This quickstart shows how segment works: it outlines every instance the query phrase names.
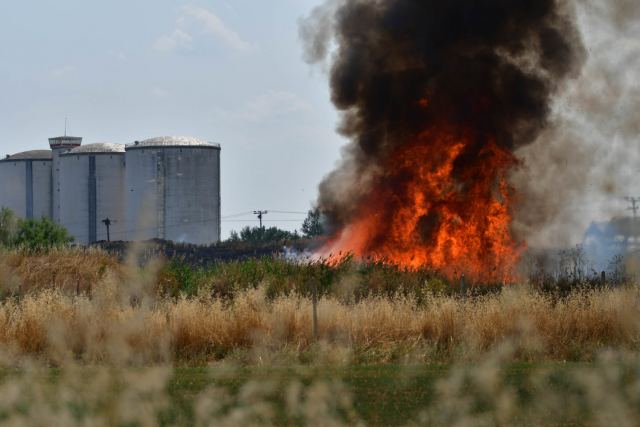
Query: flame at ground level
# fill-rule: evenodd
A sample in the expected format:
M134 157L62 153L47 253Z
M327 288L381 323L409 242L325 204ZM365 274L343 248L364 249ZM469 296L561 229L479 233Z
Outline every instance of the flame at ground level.
M476 282L510 282L516 280L515 266L525 245L516 242L510 231L512 218L510 210L515 191L507 182L506 174L517 164L516 156L490 139L465 136L451 136L427 131L413 143L400 146L383 161L373 185L357 203L355 214L328 242L320 251L319 255L332 258L338 253L351 253L357 257L365 257L409 268L433 268L453 280L463 275Z

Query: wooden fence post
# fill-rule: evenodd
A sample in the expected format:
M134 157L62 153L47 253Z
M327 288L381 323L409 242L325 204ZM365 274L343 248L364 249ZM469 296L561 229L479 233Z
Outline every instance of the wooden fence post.
M318 340L318 323L317 314L318 296L317 281L313 279L312 284L312 304L313 308L312 325L312 330L314 342Z

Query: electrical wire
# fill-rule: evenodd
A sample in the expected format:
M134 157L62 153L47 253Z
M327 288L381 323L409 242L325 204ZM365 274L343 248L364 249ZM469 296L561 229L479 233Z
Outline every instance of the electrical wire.
M245 211L247 212L243 212L229 215L222 216L221 219L225 219L239 217L249 215L253 215L253 211Z

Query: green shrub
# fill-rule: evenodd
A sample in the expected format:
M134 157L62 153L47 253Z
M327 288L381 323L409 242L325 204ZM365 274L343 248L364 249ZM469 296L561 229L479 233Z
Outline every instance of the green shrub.
M250 227L246 226L239 233L232 231L229 241L236 242L243 242L255 244L282 243L299 240L300 236L296 231L292 232L274 227Z
M15 235L17 228L18 224L18 220L13 211L7 208L2 208L0 211L0 245L7 247L10 246Z
M65 228L46 218L38 220L29 219L25 220L19 220L15 234L12 240L12 244L17 247L23 248L32 251L45 250L63 247L69 245L73 240Z
M414 297L420 302L430 295L453 293L450 283L430 270L409 270L380 262L360 262L349 256L338 262L311 261L307 260L296 262L280 258L264 257L233 261L221 262L205 267L190 266L182 260L170 261L163 269L158 282L159 290L162 295L174 297L196 295L200 293L207 293L217 298L230 299L240 292L263 287L268 300L294 294L310 297L315 286L320 296L336 296L342 300L355 302L373 296L395 296L399 294Z

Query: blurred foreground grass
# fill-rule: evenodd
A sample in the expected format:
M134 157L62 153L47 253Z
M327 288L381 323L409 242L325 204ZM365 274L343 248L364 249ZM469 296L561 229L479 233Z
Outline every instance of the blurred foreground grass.
M70 373L63 369L51 368L28 374L21 370L0 370L0 390L4 392L13 385L25 393L25 398L12 408L7 405L6 395L0 406L0 424L51 425L64 421L65 425L337 425L407 426L412 425L536 425L562 426L571 425L636 425L640 422L637 391L639 373L622 359L605 359L591 363L524 363L461 365L406 365L261 367L185 367L171 368L159 375L158 368L135 368L110 372L111 381L105 381L100 369L90 367L76 368ZM55 397L42 395L33 400L28 399L35 392L56 392ZM82 386L69 379L75 376L87 379Z

